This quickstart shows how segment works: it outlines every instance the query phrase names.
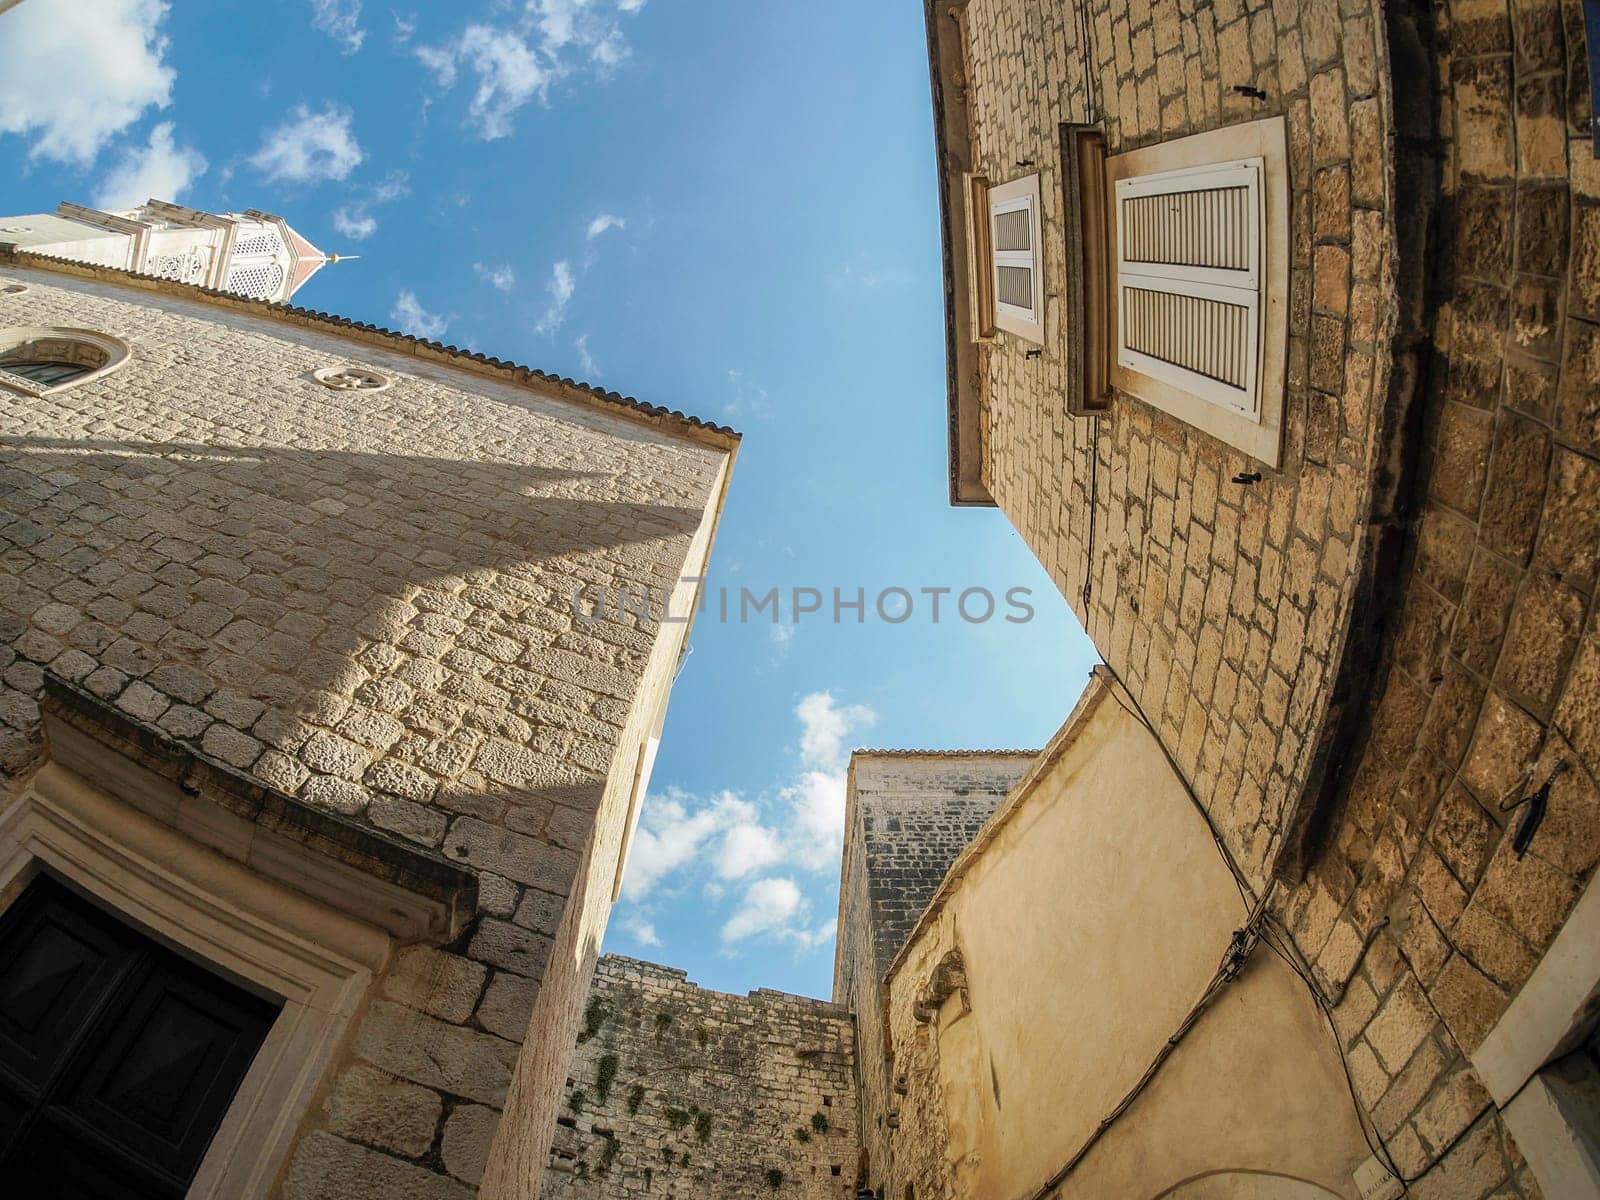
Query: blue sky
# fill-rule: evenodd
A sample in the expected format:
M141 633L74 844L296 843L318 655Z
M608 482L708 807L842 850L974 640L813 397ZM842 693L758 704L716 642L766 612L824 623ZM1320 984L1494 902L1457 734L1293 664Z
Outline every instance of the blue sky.
M731 424L746 434L708 580L710 588L910 590L918 603L909 621L831 624L831 612L785 624L699 622L674 694L645 814L606 948L680 966L707 987L829 993L845 759L853 747L1038 747L1065 718L1095 656L1035 560L998 513L946 505L943 326L933 145L920 0L819 0L803 5L751 0L480 0L448 5L341 0L166 5L157 0L29 0L0 19L0 143L23 170L9 173L0 212L46 212L62 199L116 207L155 195L218 211L256 207L283 214L318 247L363 257L324 271L296 297L302 304L480 349ZM923 587L1031 589L1032 621L968 623L945 607L933 624Z

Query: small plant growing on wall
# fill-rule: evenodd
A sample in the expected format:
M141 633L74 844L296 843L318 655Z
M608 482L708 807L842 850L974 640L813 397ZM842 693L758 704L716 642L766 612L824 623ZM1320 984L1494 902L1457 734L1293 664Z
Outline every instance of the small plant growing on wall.
M614 1134L605 1133L601 1135L604 1139L605 1144L596 1167L597 1174L604 1174L608 1173L615 1159L618 1149L618 1140Z
M669 1106L664 1110L664 1114L669 1124L674 1131L681 1131L690 1121L691 1115L688 1111L675 1107Z
M593 1038L600 1030L610 1013L609 1005L599 997L591 997L585 1009L583 1027L578 1036L577 1041L580 1045Z
M708 1031L703 1027L699 1027L696 1034L698 1045L703 1049L707 1047L709 1039Z
M674 1017L672 1011L664 1010L656 1014L654 1035L656 1040L660 1040L672 1025Z
M796 1141L802 1144L808 1144L811 1140L811 1135L810 1131L803 1127L797 1127L794 1132L794 1137Z
M630 1093L627 1103L627 1110L630 1115L637 1115L645 1095L645 1088L641 1085L636 1085Z
M694 1123L697 1140L702 1143L708 1142L712 1130L713 1122L712 1115L707 1111L702 1110L696 1112Z
M774 1191L778 1190L782 1185L784 1181L784 1174L780 1169L774 1168L769 1168L764 1175L769 1188Z
M820 1134L826 1133L829 1127L828 1120L825 1114L819 1111L813 1114L811 1118L811 1125L813 1130Z
M596 1085L598 1102L603 1105L607 1100L618 1070L619 1062L618 1056L614 1054L607 1054L602 1057L598 1063Z
M568 1107L574 1115L578 1115L582 1113L586 1102L586 1097L584 1092L580 1089L574 1091L568 1099Z

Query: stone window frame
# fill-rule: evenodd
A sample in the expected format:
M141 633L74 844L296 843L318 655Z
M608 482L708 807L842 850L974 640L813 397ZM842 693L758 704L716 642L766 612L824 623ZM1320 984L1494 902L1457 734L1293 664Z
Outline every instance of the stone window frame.
M29 395L40 396L69 390L99 379L122 367L131 357L131 347L121 339L99 331L70 327L38 326L14 326L0 329L0 355L37 343L61 342L71 346L85 347L97 356L104 355L104 362L81 375L57 384L46 386L7 371L0 365L0 387Z
M1109 364L1110 382L1116 389L1152 405L1274 469L1280 465L1286 393L1290 253L1289 212L1291 193L1284 117L1277 116L1158 143L1142 149L1105 158L1106 211L1116 213L1116 184L1124 179L1210 165L1260 158L1262 166L1260 193L1263 202L1259 313L1258 414L1254 417L1219 406L1177 386L1119 363L1114 354ZM1120 258L1115 220L1107 221L1112 269ZM1120 345L1117 305L1110 306L1110 346Z
M283 1005L229 1107L186 1195L196 1200L211 1196L263 1200L270 1194L302 1124L392 947L388 935L268 880L126 804L65 766L49 763L0 814L0 912L14 902L37 875L44 871L117 913L124 920L190 958L248 988L281 999Z

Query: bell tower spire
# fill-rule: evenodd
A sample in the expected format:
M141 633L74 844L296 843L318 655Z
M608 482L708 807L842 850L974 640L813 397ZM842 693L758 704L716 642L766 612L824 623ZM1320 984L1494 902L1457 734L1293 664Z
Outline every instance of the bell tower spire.
M55 213L0 218L0 243L68 260L119 267L140 273L284 304L324 265L354 257L323 253L279 216L254 209L217 215L152 198L134 210L108 212L62 201Z

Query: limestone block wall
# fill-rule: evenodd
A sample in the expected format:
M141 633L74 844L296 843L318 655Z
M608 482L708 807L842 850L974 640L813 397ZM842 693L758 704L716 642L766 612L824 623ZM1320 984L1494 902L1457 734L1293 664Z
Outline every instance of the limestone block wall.
M374 991L281 1184L289 1198L472 1194L480 1181L509 1091L518 1110L497 1155L520 1165L485 1194L533 1195L609 901L639 741L655 730L686 626L611 614L593 623L573 619L574 586L663 587L700 572L735 436L621 407L493 365L454 362L451 352L312 316L85 268L2 260L0 276L26 289L0 292L0 326L57 325L98 329L130 343L130 361L99 380L38 398L0 390L0 772L20 781L45 754L36 695L50 671L193 752L384 838L401 840L476 873L479 912L450 947L402 947ZM389 374L394 384L382 393L332 391L312 379L314 369L354 363Z
M1539 963L1600 859L1600 646L1594 598L1600 547L1600 180L1587 128L1589 93L1579 4L1547 0L1477 3L1454 0L1434 27L1447 222L1433 261L1441 292L1417 540L1369 742L1324 857L1293 899L1292 929L1340 1003L1334 1011L1362 1099L1403 1172L1424 1177L1411 1194L1424 1197L1475 1194L1505 1179L1524 1196L1538 1193L1468 1061ZM1559 762L1566 770L1551 786L1547 814L1520 860L1510 842L1521 810L1506 809L1547 782Z
M1033 751L960 752L857 751L850 764L833 998L856 1014L858 1041L857 1070L867 1177L875 1179L890 1156L889 1121L896 1106L885 1064L888 1047L883 1019L885 973L954 861L1032 762Z
M1301 836L1293 814L1317 806L1303 879L1292 869L1280 911L1337 1018L1359 1093L1415 1195L1537 1193L1468 1059L1528 977L1594 873L1599 750L1592 719L1600 683L1593 600L1600 540L1596 408L1600 387L1600 188L1587 127L1589 96L1580 7L1571 0L1462 0L1437 7L1325 0L1025 4L972 0L960 10L976 169L995 182L1041 170L1049 337L1060 336L1062 283L1056 129L1061 120L1103 120L1112 151L1280 112L1287 118L1292 185L1288 404L1282 469L1247 487L1231 480L1254 465L1229 449L1123 395L1099 421L1067 417L1060 352L1033 359L1003 334L981 350L989 490L1045 563L1111 666L1132 691L1253 884L1263 885L1280 849ZM1547 818L1524 859L1510 849L1511 805L1546 782L1559 761ZM1338 705L1365 730L1345 745L1338 788L1313 796ZM1340 662L1367 656L1373 673L1356 687L1338 677Z
M742 996L707 991L691 984L683 971L607 954L594 973L544 1185L544 1200L607 1200L641 1196L751 1200L764 1196L827 1200L853 1197L857 1154L856 1106L853 1086L854 1032L849 1013L836 1005L764 989Z
M974 171L995 184L1039 171L1043 212L1045 353L1003 332L979 349L986 487L1049 571L1107 661L1129 688L1216 819L1245 872L1259 884L1269 875L1281 828L1312 766L1361 568L1393 310L1390 191L1386 176L1383 24L1374 6L1361 0L1084 0L971 0L957 11L967 55L963 99L970 119ZM1252 485L1232 482L1258 462L1125 394L1105 418L1077 419L1066 413L1065 273L1058 129L1063 122L1099 121L1110 153L1279 114L1287 123L1291 205L1287 380L1281 467Z

